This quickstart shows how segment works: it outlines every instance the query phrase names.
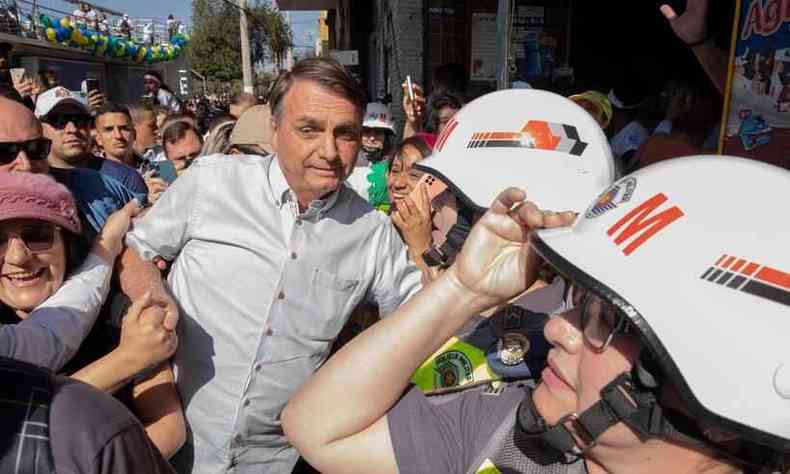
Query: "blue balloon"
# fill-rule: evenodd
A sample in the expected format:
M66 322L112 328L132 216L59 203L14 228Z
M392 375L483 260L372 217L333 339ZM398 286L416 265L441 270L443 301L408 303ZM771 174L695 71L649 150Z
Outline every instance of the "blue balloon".
M56 30L56 38L57 42L61 43L66 41L70 39L71 35L71 31L68 29L61 26L59 26Z

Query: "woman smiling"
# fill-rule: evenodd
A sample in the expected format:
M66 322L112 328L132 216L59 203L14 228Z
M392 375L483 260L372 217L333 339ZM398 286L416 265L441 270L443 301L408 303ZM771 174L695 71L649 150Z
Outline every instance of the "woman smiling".
M4 306L3 322L17 325L17 334L28 333L27 328L46 327L56 340L31 340L24 352L57 352L44 361L50 369L59 370L73 356L94 323L108 292L112 266L122 247L122 239L137 208L137 203L131 203L112 217L91 247L81 235L81 225L74 201L67 189L46 176L29 173L1 173L0 179L0 300ZM171 455L182 444L185 434L183 417L169 366L162 363L175 351L177 340L176 334L163 328L164 311L148 298L140 304L134 305L123 319L119 345L84 367L78 367L72 377L111 394L144 371L156 367L153 373L135 380L132 389L131 407L145 425L149 435L165 456ZM66 338L59 338L58 331L67 325L57 311L62 307L72 308L81 313L79 318L70 318L79 327ZM154 403L146 393L154 388L160 393ZM42 362L42 358L34 359L22 357L23 361ZM12 325L2 325L3 331L8 332ZM55 320L46 321L54 313Z

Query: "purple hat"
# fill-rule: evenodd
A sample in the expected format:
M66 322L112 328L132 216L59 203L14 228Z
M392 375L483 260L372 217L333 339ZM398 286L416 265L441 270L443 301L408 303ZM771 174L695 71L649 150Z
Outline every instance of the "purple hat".
M32 219L50 222L76 234L81 233L81 226L74 199L68 189L47 175L22 172L0 172L0 222L13 219Z

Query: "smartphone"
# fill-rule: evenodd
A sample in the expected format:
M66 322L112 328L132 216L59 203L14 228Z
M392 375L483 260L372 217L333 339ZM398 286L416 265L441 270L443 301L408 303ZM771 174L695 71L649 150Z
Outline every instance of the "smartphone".
M413 83L409 74L406 78L407 84L407 89L409 98L412 103L416 102L415 101L415 97Z
M24 79L26 72L26 68L11 68L10 71L11 78L15 86L21 83Z
M446 190L447 186L444 182L430 174L426 173L422 177L412 191L409 196L415 204L421 202L421 198L420 194L422 185L426 187L428 192L429 203L433 201L436 197Z
M160 178L167 182L167 183L171 184L175 181L177 177L177 173L174 165L172 161L168 160L164 160L155 163L156 167L156 172L155 176Z
M94 78L87 78L85 79L86 87L86 91L88 95L92 92L94 91L98 91L99 89L99 80Z

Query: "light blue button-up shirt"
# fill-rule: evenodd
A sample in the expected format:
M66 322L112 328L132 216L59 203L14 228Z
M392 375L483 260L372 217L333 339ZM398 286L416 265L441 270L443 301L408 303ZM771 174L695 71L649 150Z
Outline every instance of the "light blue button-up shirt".
M189 440L175 460L181 472L290 473L298 456L281 432L280 413L289 398L325 360L333 341L355 307L364 299L378 303L383 314L392 311L420 288L420 272L408 261L405 247L387 217L375 211L353 191L344 187L320 201L315 201L301 215L275 156L213 156L201 158L166 191L150 212L136 223L126 242L148 261L158 254L174 262L167 282L181 308L180 345L175 357L178 384L190 430Z

